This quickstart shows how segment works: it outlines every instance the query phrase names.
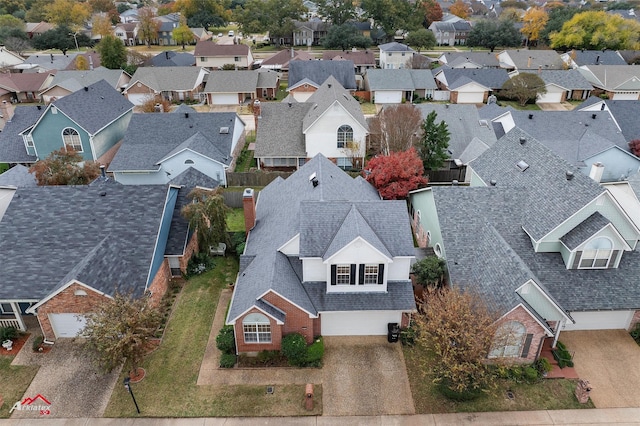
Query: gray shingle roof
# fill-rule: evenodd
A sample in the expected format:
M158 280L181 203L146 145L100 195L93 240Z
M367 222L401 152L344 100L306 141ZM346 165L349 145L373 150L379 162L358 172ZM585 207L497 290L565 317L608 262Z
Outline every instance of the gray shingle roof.
M326 80L306 102L314 105L305 116L303 123L303 130L305 131L332 105L337 102L357 121L366 129L369 129L359 103L355 99L333 76L329 76Z
M640 67L636 66L622 65L589 65L579 68L579 70L587 80L595 86L609 90L615 90L620 86L629 81L635 79L637 87L640 77Z
M273 88L277 89L280 77L279 73L271 70L265 69L258 69L257 71L258 75L257 88Z
M446 60L447 65L452 68L467 62L471 62L483 67L498 67L499 63L496 57L496 54L492 52L446 52L442 55Z
M62 98L57 100L51 104L57 108L91 134L94 134L119 117L133 109L133 104L124 97L108 83L104 80L99 81L86 87L86 90L80 90Z
M535 240L539 240L604 191L600 185L587 176L579 172L577 168L555 154L548 148L525 132L516 127L499 140L488 150L470 163L471 167L486 184L495 179L497 186L527 188L527 198L520 222L522 226ZM521 161L526 162L529 166L524 172L515 165ZM566 180L566 171L574 172L573 180ZM521 144L519 138L524 138L525 142Z
M624 59L618 52L610 50L573 50L568 52L573 60L578 66L587 65L596 65L600 64L609 65L628 65Z
M191 189L197 186L209 189L213 189L219 186L220 182L204 174L191 166L184 171L172 179L171 178L170 184L174 185L183 186Z
M55 186L18 188L0 224L0 261L3 273L0 279L0 299L40 299L71 279L76 279L108 294L112 294L117 285L123 288L132 287L136 295L141 295L146 285L168 188L160 185L154 186L95 185L91 186Z
M515 65L515 68L519 70L537 70L540 68L544 70L549 69L564 69L564 63L558 53L553 50L535 50L520 49L516 50L505 50Z
M326 293L326 282L309 282L302 284L314 306L318 312L345 311L384 310L399 310L410 311L415 309L415 300L412 295L413 291L412 286L410 281L390 281L387 285L387 293Z
M303 120L313 105L309 103L305 103L291 102L290 104L286 103L262 103L261 108L261 117L259 120L257 129L254 155L256 158L267 157L306 157L306 151L303 130Z
M204 91L208 93L253 93L256 91L258 80L258 72L249 70L250 71L212 71L208 76L207 82Z
M314 315L321 309L331 309L319 302L320 298L311 296L307 287L301 284L301 260L296 257L289 258L276 250L301 232L305 216L321 204L346 206L350 208L350 203L368 202L383 203L374 188L360 178L353 179L325 157L318 155L285 180L277 178L260 192L257 203L255 227L250 231L244 254L241 258L241 267L227 321L232 321L253 306L263 293L272 290L292 301ZM399 285L397 293L391 293L393 284L389 284L389 292L386 297L379 295L370 299L377 299L368 309L412 309L414 305L408 306L391 295L404 300L412 299L410 285ZM381 239L386 240L387 232L400 231L393 221L387 220L382 229L374 229L378 235L384 235ZM400 203L391 203L389 212L403 211L407 223L406 208ZM309 181L309 175L316 173L319 184L314 187ZM404 236L411 247L409 229ZM403 237L389 237L389 242ZM384 220L378 217L375 226Z
M640 101L626 101L606 100L605 102L611 114L620 128L623 135L626 141L629 142L636 139L640 139L640 120L638 117L640 110Z
M14 114L11 120L7 122L4 128L0 134L0 162L7 163L33 163L38 159L34 156L28 155L24 143L23 139L20 133L34 125L45 111L45 108L39 108L35 106L20 106L15 108Z
M190 66L176 66L174 67L139 67L132 77L128 87L133 87L138 81L156 91L173 91L180 90L184 91L193 90L201 83L197 81L203 68Z
M130 122L120 147L109 167L110 171L157 170L159 161L183 149L187 148L227 165L231 163L231 148L233 139L234 127L237 114L233 113L201 113L191 112L187 118L184 114L167 113L145 114L134 114ZM229 132L225 134L220 133L221 127L229 127Z
M289 65L288 83L290 88L303 79L307 78L319 85L323 84L329 76L333 76L344 88L351 90L356 90L354 63L351 61L291 61Z
M390 52L414 52L414 50L408 46L407 45L396 42L392 42L388 43L382 44L378 46L381 51Z
M450 68L446 66L444 66L433 71L436 75L441 72L443 73L449 86L459 87L460 84L455 85L456 81L464 77L476 82L492 90L500 89L509 78L507 71L503 69L492 68L480 69Z
M29 169L21 164L18 164L1 174L0 175L0 187L4 186L19 187L30 187L37 186L37 182L34 174L29 173Z
M149 59L145 62L145 66L152 67L186 66L193 66L196 62L195 57L192 53L184 52L165 51L156 55Z
M124 71L122 70L114 70L100 67L90 71L87 70L83 71L74 70L66 71L58 71L49 86L49 88L56 86L58 86L68 90L74 92L99 81L104 80L116 89L120 89L118 86L118 82Z
M366 78L371 91L380 90L402 90L437 89L431 70L386 69L371 69L366 71Z
M559 239L571 250L573 250L607 225L611 223L608 219L597 212L591 215L581 223Z
M592 90L593 86L589 83L579 71L571 69L573 70L544 70L539 73L540 78L544 81L545 84L555 84L567 90Z
M196 185L191 185L183 184L178 193L175 208L173 212L167 243L164 254L167 256L179 256L183 255L189 238L191 235L189 224L182 214L181 209L192 201L187 197L190 191ZM180 174L175 180L179 177L187 174L191 171L195 171L193 181L197 182L199 177L206 179L207 176L190 167L188 170ZM172 181L171 185L180 185Z
M366 50L360 50L354 51L350 50L344 51L335 51L331 50L323 51L322 56L322 60L349 60L353 61L355 65L371 65L375 66L376 62L374 52L368 49Z

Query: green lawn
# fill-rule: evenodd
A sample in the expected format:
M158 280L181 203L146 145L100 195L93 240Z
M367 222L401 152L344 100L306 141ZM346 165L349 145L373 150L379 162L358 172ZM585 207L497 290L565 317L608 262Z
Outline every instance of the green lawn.
M226 216L228 230L231 232L245 232L244 215L243 208L234 208L227 214L227 218Z
M245 145L238 158L235 168L235 172L248 172L251 167L255 167L255 163L253 153L253 151L248 150L249 144L255 142L255 132L252 131L246 138Z
M360 104L363 114L376 114L377 112L376 106L374 103L366 102Z
M148 373L142 382L131 385L143 416L153 417L260 416L318 415L321 411L321 405L311 412L305 411L303 405L304 385L278 386L274 394L268 395L264 386L197 386L196 382L221 290L234 281L238 270L237 260L233 257L216 258L216 266L213 270L189 280L183 289L168 323L163 341L159 348L145 359L142 365ZM105 413L105 417L136 417L133 403L123 386L116 386Z
M4 163L0 163L0 174L4 172L9 169L8 164Z
M9 412L14 403L20 400L36 374L38 370L39 366L10 366L15 356L0 356L0 394L4 399L4 403L0 408L0 418L7 418L11 415Z
M432 413L467 412L510 411L548 410L587 408L594 408L593 403L579 404L574 395L577 380L554 379L544 379L535 384L517 383L512 380L499 380L497 389L493 390L473 401L459 402L453 401L443 396L432 382L433 376L429 374L429 364L438 361L430 358L424 348L417 346L412 347L403 347L408 376L417 414ZM507 390L511 390L514 395L513 401L506 397Z
M497 103L503 107L510 106L517 110L532 110L539 111L540 109L537 104L526 104L523 108L517 101L513 101L501 100Z

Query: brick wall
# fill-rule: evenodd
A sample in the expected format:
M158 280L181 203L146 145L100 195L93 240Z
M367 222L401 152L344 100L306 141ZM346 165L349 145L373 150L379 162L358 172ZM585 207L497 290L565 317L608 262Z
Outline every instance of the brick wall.
M37 317L43 332L44 338L49 341L55 341L56 337L49 319L48 314L65 313L84 314L93 311L98 304L105 300L105 297L97 292L79 284L74 283L42 305L37 310ZM75 295L76 290L86 293L86 295Z
M137 83L127 89L127 93L138 94L148 94L153 93L155 92L148 87L144 85L140 85L139 87Z
M122 140L121 140L101 156L97 159L97 163L102 164L100 165L105 165L105 169L106 171L109 167L110 162L112 161L115 155L120 147L122 143Z
M451 103L457 103L458 92L456 91L450 91L450 99L449 99Z
M524 308L518 307L507 316L500 320L499 324L509 321L519 321L526 327L526 334L533 334L527 358L517 357L519 358L507 358L504 360L515 363L530 363L536 360L541 348L543 339L546 335L545 330Z
M290 90L290 93L305 92L314 92L317 90L314 86L305 84L304 85L297 87L294 89Z
M629 330L627 331L630 331L634 329L636 324L639 323L640 323L640 310L636 310L634 314L630 323Z
M194 253L198 252L198 247L197 234L194 232L185 249L184 255L179 258L180 266L180 270L184 273L186 273L188 263Z
M167 290L171 274L168 261L165 257L156 275L151 283L148 288L151 293L150 302L152 306L158 306Z
M237 353L257 352L265 350L280 350L281 342L283 334L282 330L283 326L277 324L275 320L267 316L270 321L271 331L271 343L244 343L244 335L242 321L247 314L254 313L264 314L257 309L252 309L243 316L238 319L235 324L234 330L236 341L236 349Z

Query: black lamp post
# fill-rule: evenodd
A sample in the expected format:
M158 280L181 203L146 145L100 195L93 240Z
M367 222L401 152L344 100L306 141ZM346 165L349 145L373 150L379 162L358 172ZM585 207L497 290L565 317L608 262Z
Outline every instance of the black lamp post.
M137 403L132 389L130 385L130 377L126 376L123 381L124 386L126 390L130 393L138 414L140 414L140 410Z

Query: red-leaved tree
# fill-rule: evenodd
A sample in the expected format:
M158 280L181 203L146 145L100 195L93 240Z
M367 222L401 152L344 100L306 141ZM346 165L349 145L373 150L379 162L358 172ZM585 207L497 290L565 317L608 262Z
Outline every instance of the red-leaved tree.
M640 156L640 139L636 139L629 142L629 147L632 153L637 156Z
M379 192L383 199L403 199L407 197L409 192L421 186L425 185L428 181L424 174L424 170L422 162L416 151L413 147L406 151L394 152L386 156L377 156L369 161L364 172L366 180L372 184Z

